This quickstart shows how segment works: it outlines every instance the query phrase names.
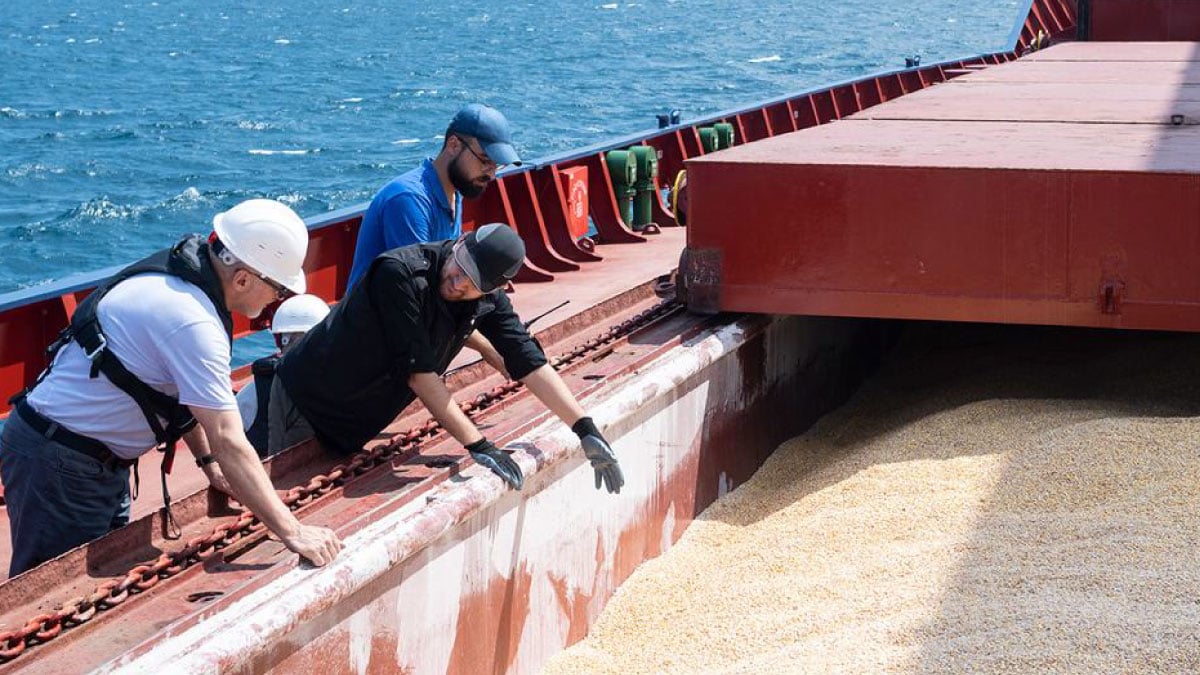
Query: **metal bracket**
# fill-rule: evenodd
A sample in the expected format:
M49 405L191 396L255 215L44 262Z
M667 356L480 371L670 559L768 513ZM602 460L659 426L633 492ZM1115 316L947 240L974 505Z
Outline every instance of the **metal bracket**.
M1125 289L1125 284L1119 279L1106 279L1101 282L1099 293L1099 306L1101 314L1110 315L1121 315L1121 306Z
M687 248L681 257L679 269L684 289L682 297L691 312L702 314L714 314L720 311L720 302L722 255L720 249L709 249Z

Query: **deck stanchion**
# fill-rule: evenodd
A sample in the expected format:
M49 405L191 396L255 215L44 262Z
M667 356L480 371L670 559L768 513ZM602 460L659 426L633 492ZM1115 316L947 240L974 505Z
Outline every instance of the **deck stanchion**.
M529 179L528 172L505 177L496 181L496 188L509 216L505 221L515 228L525 243L527 260L546 272L553 273L579 270L579 266L559 256L553 251L535 200L533 196L532 183Z

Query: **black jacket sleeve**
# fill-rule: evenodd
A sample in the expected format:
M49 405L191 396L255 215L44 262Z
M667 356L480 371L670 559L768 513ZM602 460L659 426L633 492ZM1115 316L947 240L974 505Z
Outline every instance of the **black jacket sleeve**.
M483 301L492 302L493 308L478 319L476 327L493 345L503 358L509 375L515 379L519 380L548 362L538 342L533 338L517 316L504 291L497 291Z

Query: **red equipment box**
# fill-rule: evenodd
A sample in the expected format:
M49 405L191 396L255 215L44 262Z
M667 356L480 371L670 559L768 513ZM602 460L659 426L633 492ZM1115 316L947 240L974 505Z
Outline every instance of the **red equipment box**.
M588 220L588 171L586 166L578 166L561 169L559 173L567 205L566 214L567 226L573 238L578 239L586 235L589 229Z

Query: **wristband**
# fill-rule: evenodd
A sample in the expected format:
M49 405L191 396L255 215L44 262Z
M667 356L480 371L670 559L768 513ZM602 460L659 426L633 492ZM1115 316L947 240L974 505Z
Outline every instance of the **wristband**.
M216 458L212 454L197 458L196 458L195 462L198 467L203 468L207 465L212 464L216 462Z
M572 431L580 438L588 435L592 435L603 438L591 417L586 416L581 418L571 426Z

